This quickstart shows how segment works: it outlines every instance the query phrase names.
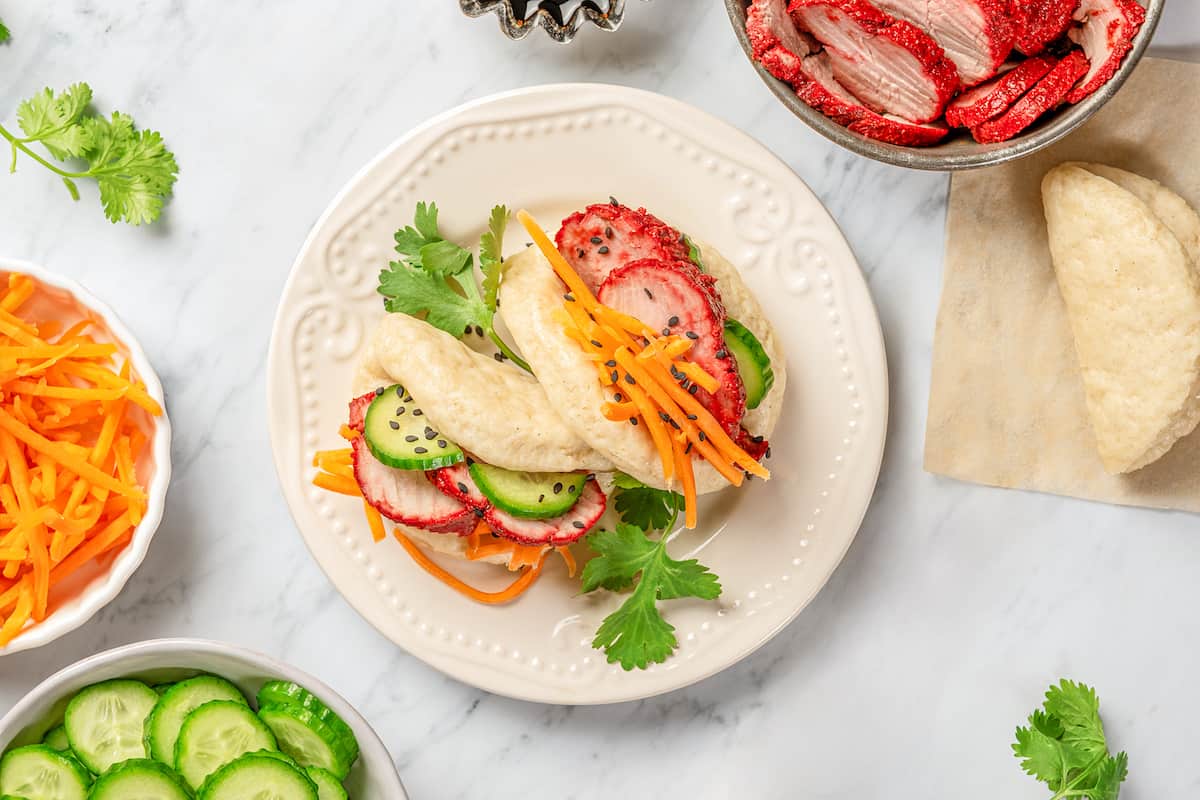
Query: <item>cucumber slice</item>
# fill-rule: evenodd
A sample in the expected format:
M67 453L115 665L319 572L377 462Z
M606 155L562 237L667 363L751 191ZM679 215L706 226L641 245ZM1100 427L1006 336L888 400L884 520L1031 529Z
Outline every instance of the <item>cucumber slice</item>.
M244 702L214 700L202 705L187 715L180 730L175 747L175 768L193 789L202 785L207 777L223 766L248 753L277 749L275 739L270 730Z
M739 373L746 391L746 409L755 409L770 390L774 382L774 375L769 357L755 335L751 331L736 320L730 319L725 322L724 339L726 347L737 363Z
M220 768L204 785L199 794L199 800L320 800L316 787L302 771L278 759L259 754L245 755Z
M86 800L92 780L90 774L77 760L46 745L31 745L11 750L0 759L0 794L9 795L27 800Z
M83 689L71 699L66 709L64 726L72 751L93 774L100 774L119 761L148 757L144 741L144 724L159 698L158 694L143 682L125 679L115 679L92 685Z
M214 700L226 700L248 705L247 701L238 688L225 679L211 675L200 675L173 685L162 695L146 722L145 737L150 756L169 766L175 766L175 745L184 719L199 706Z
M260 708L270 705L294 706L306 709L332 728L334 732L346 742L350 755L349 762L357 760L359 747L353 731L346 722L312 693L297 684L286 681L270 681L263 685L256 696Z
M88 800L190 800L191 793L179 775L159 762L151 759L135 759L116 764L96 780Z
M513 471L473 461L469 467L470 475L481 492L499 509L517 517L533 519L546 519L559 516L570 510L578 500L582 489L587 480L587 474L540 472L525 472Z
M173 683L159 683L161 684L156 684L151 687L154 691L160 695L160 696L164 694L171 688L176 684Z
M363 435L369 449L376 459L390 467L413 470L429 470L449 466L462 461L465 455L458 446L430 427L421 409L415 405L411 396L406 394L403 386L394 385L376 391L376 396L365 413Z
M59 725L46 732L41 743L58 751L66 751L70 749L70 744L65 729L63 725Z
M316 766L328 770L341 780L345 778L357 756L357 744L353 737L347 738L333 726L308 709L293 705L269 704L259 709L259 716L273 732L279 744L279 749L291 756L303 767Z
M308 767L305 772L317 787L319 800L348 800L348 795L338 778L327 770L317 767Z

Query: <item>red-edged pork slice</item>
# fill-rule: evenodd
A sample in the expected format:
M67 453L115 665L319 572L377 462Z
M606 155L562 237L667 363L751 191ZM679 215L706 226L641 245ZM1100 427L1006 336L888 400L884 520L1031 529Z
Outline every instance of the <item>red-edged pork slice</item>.
M495 534L526 545L546 545L561 546L575 541L588 533L604 513L607 500L597 481L593 479L586 482L578 500L571 510L561 516L541 520L517 518L492 506L484 512L484 518Z
M361 433L363 429L363 423L365 416L366 410L378 394L375 392L370 392L353 399L349 405L348 424L350 428Z
M787 12L787 0L753 0L747 10L746 29L754 56L774 77L789 83L794 83L799 80L803 57L811 53L816 47L811 38L799 31Z
M975 139L982 143L992 143L1008 140L1028 127L1045 113L1061 104L1066 98L1072 87L1088 71L1088 60L1080 50L1073 50L1062 59L1031 89L1005 113L970 129Z
M1025 55L1036 55L1045 51L1048 45L1061 37L1071 25L1072 17L1081 0L1009 0L1009 16L1013 23L1015 34L1015 49Z
M648 258L666 261L689 261L689 249L678 231L642 209L635 210L614 201L607 204L595 204L566 218L556 236L556 247L594 293L611 271L632 261Z
M911 23L926 31L943 49L946 55L956 66L963 86L972 86L993 77L1013 49L1014 29L1008 17L1005 0L873 0L875 5L884 12Z
M819 53L805 58L803 73L806 80L796 88L800 99L840 124L867 137L894 144L908 146L927 146L937 143L949 133L949 128L940 122L916 124L891 115L881 115L867 108L835 79L827 53Z
M764 436L752 436L745 428L741 428L738 433L735 442L740 448L754 459L761 462L770 452L770 445Z
M437 533L469 534L474 527L476 516L467 506L443 493L430 483L423 472L391 468L376 460L370 452L363 437L359 436L352 441L352 450L354 474L366 501L383 516L400 524Z
M916 123L929 122L941 116L945 106L960 85L957 69L930 35L914 25L886 14L865 0L793 0L788 10L795 21L825 46L837 81L867 107L881 114L891 114Z
M1145 9L1134 0L1082 0L1073 18L1081 25L1068 31L1068 37L1082 48L1090 63L1088 71L1067 97L1068 103L1077 103L1108 82L1116 72L1125 56L1132 48L1132 41L1144 22L1146 15Z
M471 477L470 472L466 463L460 463L451 466L427 472L427 476L434 486L448 496L473 509L484 509L491 504L478 488Z
M996 78L964 93L949 104L945 116L946 122L953 127L974 127L1005 112L1052 69L1058 60L1047 56L1038 56L1028 59Z
M698 281L698 270L687 265L645 259L633 262L611 273L602 285L597 295L600 302L636 318L665 335L674 334L692 339L694 343L687 357L719 381L719 387L711 394L697 386L693 387L681 374L676 377L731 435L737 431L745 411L745 391L735 361L725 348L724 339L725 312Z

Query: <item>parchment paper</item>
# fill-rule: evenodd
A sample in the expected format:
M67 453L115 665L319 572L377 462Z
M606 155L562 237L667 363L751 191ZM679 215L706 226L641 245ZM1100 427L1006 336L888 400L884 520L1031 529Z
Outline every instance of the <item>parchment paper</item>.
M1051 167L1068 160L1102 162L1158 180L1200 209L1200 64L1145 58L1120 92L1083 127L1052 147L1005 166L955 174L951 184L942 297L936 324L924 467L931 472L983 484L1048 492L1119 504L1200 511L1200 429L1179 442L1162 459L1131 475L1112 476L1103 471L1089 422L1071 332L1053 272L1040 193L1040 180Z

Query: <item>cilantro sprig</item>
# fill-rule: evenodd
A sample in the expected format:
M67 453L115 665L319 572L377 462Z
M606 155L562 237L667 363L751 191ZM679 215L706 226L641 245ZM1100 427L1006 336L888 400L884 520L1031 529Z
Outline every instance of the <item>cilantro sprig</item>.
M504 205L492 208L488 230L480 239L479 267L483 277L483 293L474 278L475 259L471 252L441 236L438 224L438 209L435 203L419 202L416 207L413 224L395 232L396 250L401 256L380 273L378 291L383 296L386 311L416 316L423 314L426 322L459 338L477 326L492 340L504 356L526 371L531 371L527 363L514 352L495 330L494 319L499 303L498 290L507 265L502 258L502 244L509 213Z
M1047 690L1043 707L1030 714L1028 726L1016 728L1016 742L1011 746L1026 773L1047 784L1053 794L1051 800L1066 798L1086 798L1090 800L1117 800L1121 784L1127 776L1128 756L1123 752L1110 756L1103 726L1099 714L1099 701L1094 689L1081 683L1064 679Z
M603 621L593 640L593 646L604 651L610 663L617 662L626 670L645 669L649 664L664 662L678 646L675 628L663 617L657 601L693 597L710 601L722 593L718 577L695 559L676 560L667 553L668 535L684 505L684 498L676 493L647 487L628 475L618 473L614 476L615 506L622 520L613 530L600 530L587 536L587 545L598 555L587 563L582 574L582 592L587 593L602 588L611 591L633 590L623 604ZM662 531L657 540L650 537L646 531Z
M90 112L93 93L88 83L77 83L58 93L47 88L18 105L17 120L22 136L18 136L0 125L0 135L10 143L12 154L10 172L15 172L20 154L24 154L60 177L73 199L79 200L78 179L91 178L97 182L105 215L111 221L139 225L157 220L176 180L178 166L172 152L167 150L160 134L150 130L137 130L130 115L115 112L108 118ZM78 161L86 163L86 169L70 169L59 162ZM40 144L51 158L46 158L31 147Z
M0 44L7 42L11 37L10 31L5 25L1 19L0 22Z

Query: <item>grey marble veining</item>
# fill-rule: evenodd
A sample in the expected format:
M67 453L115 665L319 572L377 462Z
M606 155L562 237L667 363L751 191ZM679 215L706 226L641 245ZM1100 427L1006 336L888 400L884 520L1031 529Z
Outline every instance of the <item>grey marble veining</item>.
M1067 674L1098 685L1112 740L1131 752L1131 797L1185 796L1200 783L1191 718L1198 703L1200 519L1190 515L1123 509L960 484L926 475L920 468L932 330L939 285L947 179L867 162L833 147L782 109L743 59L720 4L688 0L632 2L618 34L587 31L565 48L537 33L519 44L502 38L493 19L466 20L452 0L365 0L350 4L265 1L230 3L74 0L34 3L0 2L0 13L15 39L0 49L0 114L10 121L17 102L42 86L91 81L100 109L122 109L164 134L183 166L178 191L161 225L140 231L105 223L91 186L74 205L57 182L28 162L0 180L0 253L36 261L80 280L109 301L141 338L164 381L176 434L174 480L164 521L145 563L123 593L88 625L45 649L0 659L0 711L51 672L96 650L152 636L193 635L229 640L274 654L324 678L361 709L387 742L414 798L764 797L1042 797L1046 793L1020 772L1007 747L1014 728L1050 681ZM623 83L679 97L740 126L772 148L812 186L842 226L869 278L888 341L893 398L891 431L878 493L854 547L825 590L799 619L753 657L710 680L654 700L593 709L546 708L482 694L435 673L382 638L339 598L306 552L278 492L265 429L265 353L275 304L292 260L313 221L355 170L411 126L462 101L514 87L569 80ZM1187 0L1172 0L1160 27L1155 53L1200 60L1200 7Z

